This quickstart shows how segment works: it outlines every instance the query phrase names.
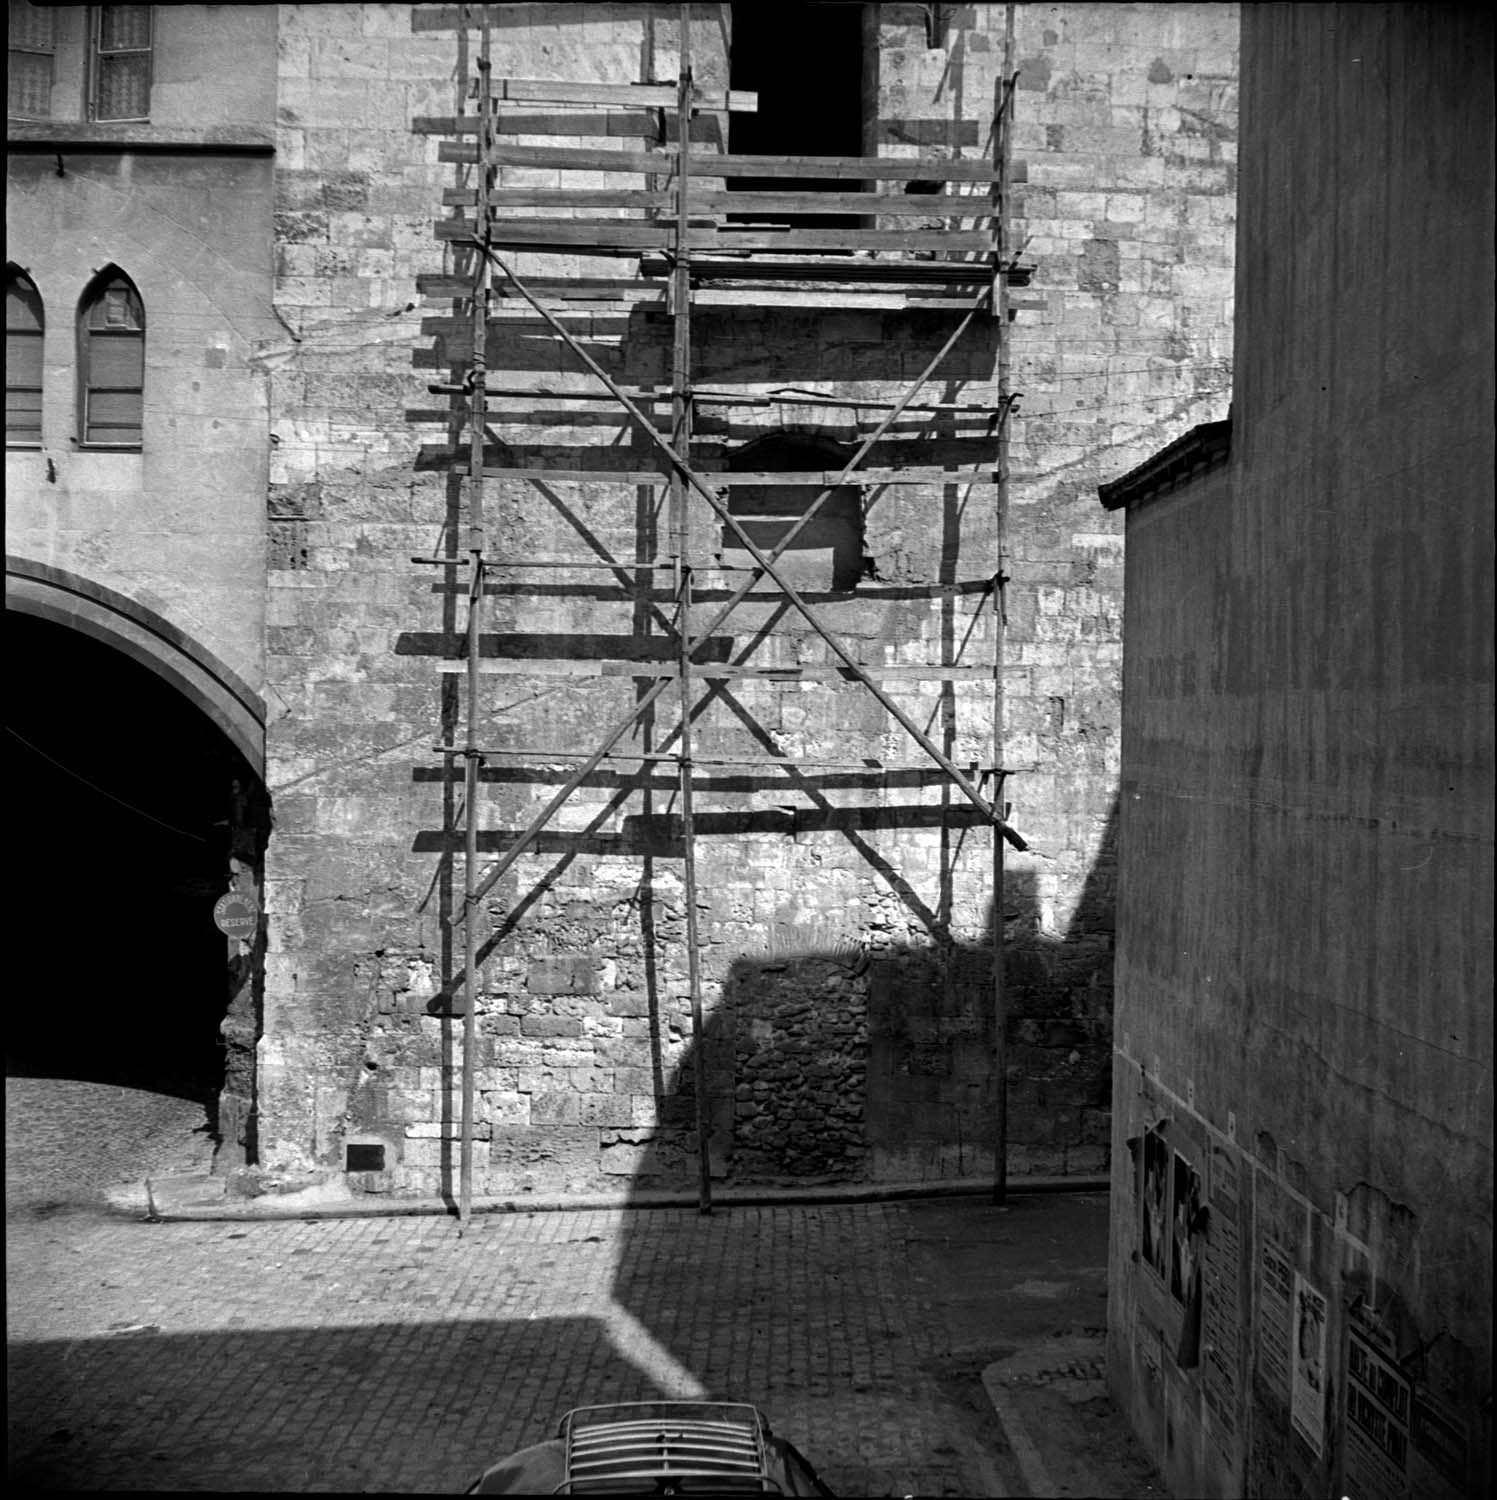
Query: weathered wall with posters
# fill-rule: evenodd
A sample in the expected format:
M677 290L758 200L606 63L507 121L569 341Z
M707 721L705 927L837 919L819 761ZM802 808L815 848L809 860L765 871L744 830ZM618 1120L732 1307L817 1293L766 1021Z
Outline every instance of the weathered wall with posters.
M405 560L442 551L458 520L456 487L417 461L443 431L406 422L429 380L462 365L461 331L423 329L414 277L444 269L432 224L454 172L408 121L458 109L461 71L455 33L414 30L408 6L282 6L277 305L289 334L263 352L274 389L269 652L275 807L260 1121L267 1166L339 1171L350 1143L383 1150L384 1170L349 1175L358 1191L430 1191L451 1179L457 1114L452 992L462 958L445 924L462 892L453 832L459 793L429 746L458 732L460 696L441 659L458 655L461 581ZM1014 383L1027 397L1012 430L1010 658L1004 721L1013 818L1034 849L1012 860L1005 928L1013 945L1013 1172L1092 1172L1106 1165L1111 879L1107 835L1116 775L1119 537L1082 499L1103 457L1218 413L1228 330L1234 10L1215 6L944 7L938 35L925 6L864 8L865 151L990 153L995 99L1014 70L1015 244L1038 269L1014 320ZM978 1177L991 1169L993 1069L989 836L928 770L869 775L812 766L873 756L919 767L919 751L857 685L812 680L721 684L696 722L697 757L785 757L777 767L717 768L698 792L702 947L718 1172L738 1181ZM622 766L594 774L487 901L477 1190L504 1193L693 1181L684 914L674 776ZM666 649L669 580L640 577L634 560L663 550L659 504L636 486L495 481L490 495L496 552L617 562L618 569L502 576L492 608L492 744L583 749L637 697L632 677L581 674ZM990 661L993 487L962 484L870 488L858 498L860 576L850 588L810 549L794 565L828 622L869 663ZM783 386L865 401L896 398L955 326L951 313L839 306L699 308L693 327L697 385L758 397ZM507 8L493 42L498 75L626 82L676 77L675 6ZM642 444L612 407L529 402L499 408L493 425L515 461L645 463ZM695 456L722 465L755 440L788 433L846 454L870 415L783 400L705 410ZM889 689L961 764L992 760L992 683L902 679ZM640 308L599 312L570 326L631 390L669 382L669 324ZM721 654L784 667L825 662L821 640L759 590L722 630ZM591 384L552 337L516 316L490 338L492 382L577 391ZM485 770L484 850L496 853L566 775L496 758ZM998 329L975 324L930 388L929 399L994 404L1000 384ZM998 456L985 432L927 418L905 420L869 461L892 463L915 442L932 455ZM692 34L697 81L727 82L730 10L698 6ZM703 607L723 598L736 575L712 570L719 529L697 515ZM672 692L622 748L668 746L678 705ZM562 185L556 172L505 167L502 185ZM515 139L540 139L534 111L512 110ZM614 276L620 265L580 255L571 269ZM521 254L517 270L555 273L555 262Z
M1129 500L1110 1349L1113 1387L1177 1494L1349 1495L1364 1500L1487 1493L1490 1487L1492 1135L1492 465L1492 21L1472 8L1262 7L1245 10L1238 367L1229 464L1170 493L1142 488ZM1429 276L1405 274L1429 244L1440 247Z

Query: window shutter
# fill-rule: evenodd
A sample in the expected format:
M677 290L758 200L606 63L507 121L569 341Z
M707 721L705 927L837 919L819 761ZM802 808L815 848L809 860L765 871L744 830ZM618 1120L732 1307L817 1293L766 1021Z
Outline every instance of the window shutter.
M152 6L98 6L95 26L91 110L92 118L101 121L145 120L149 117L152 55Z
M146 5L115 5L100 7L100 49L107 51L148 50L150 46L151 7Z
M94 390L138 389L143 384L143 339L133 336L121 337L95 336L90 340L89 383Z
M8 29L8 114L17 117L41 119L50 117L50 103L53 78L54 18L50 10L17 0L9 6Z
M29 279L12 270L7 276L6 299L6 439L8 445L35 446L41 443L41 405L44 361L43 338L44 316L40 297Z
M91 390L88 400L88 424L86 441L93 443L122 444L137 445L141 440L142 400L140 391L103 392Z

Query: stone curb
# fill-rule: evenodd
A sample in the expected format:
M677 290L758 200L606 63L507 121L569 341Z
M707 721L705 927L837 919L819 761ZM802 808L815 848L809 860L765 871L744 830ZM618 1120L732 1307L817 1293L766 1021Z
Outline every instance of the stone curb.
M310 1186L299 1190L241 1198L228 1196L228 1180L204 1175L147 1179L149 1218L162 1221L353 1219L384 1217L454 1216L456 1202L428 1197L373 1201L354 1197L341 1181ZM798 1206L991 1195L992 1179L960 1179L946 1182L725 1190L713 1196L713 1207ZM471 1208L475 1215L631 1208L695 1208L697 1196L677 1193L620 1193L616 1194L520 1197L474 1197ZM1037 1193L1108 1191L1107 1178L1032 1177L1008 1183L1009 1196Z
M981 1380L1003 1428L1014 1460L1023 1479L1026 1494L1038 1500L1057 1500L1061 1497L1105 1494L1099 1478L1083 1458L1092 1440L1079 1417L1068 1423L1065 1417L1073 1411L1072 1401L1106 1393L1105 1379L1087 1367L1096 1365L1105 1345L1100 1338L1073 1337L1047 1340L983 1369ZM1043 1387L1064 1399L1036 1402L1034 1393ZM1046 1452L1062 1454L1060 1461L1046 1457Z

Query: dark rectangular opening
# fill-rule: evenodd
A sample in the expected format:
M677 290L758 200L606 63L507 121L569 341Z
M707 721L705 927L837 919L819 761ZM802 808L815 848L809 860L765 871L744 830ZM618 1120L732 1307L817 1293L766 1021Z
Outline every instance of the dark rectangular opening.
M346 1144L346 1171L351 1173L358 1172L378 1172L385 1170L385 1146L381 1144L351 1144Z
M772 154L788 158L862 155L862 5L838 3L764 3L732 4L730 87L758 93L758 112L730 116L729 151L733 154ZM861 190L854 180L744 177L727 179L729 191L790 192L846 192ZM780 222L795 227L858 227L860 216L847 214L802 215L731 213L729 222Z

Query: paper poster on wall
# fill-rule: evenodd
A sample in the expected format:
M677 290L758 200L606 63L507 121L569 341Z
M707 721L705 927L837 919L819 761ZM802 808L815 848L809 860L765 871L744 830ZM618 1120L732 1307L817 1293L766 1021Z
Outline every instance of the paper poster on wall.
M1198 1241L1194 1238L1196 1225L1200 1217L1201 1195L1199 1175L1182 1154L1175 1153L1173 1160L1173 1188L1171 1221L1170 1292L1175 1301L1183 1305L1192 1294L1192 1285L1196 1267Z
M1274 1240L1265 1237L1260 1247L1257 1307L1258 1311L1257 1363L1259 1378L1270 1395L1287 1406L1290 1396L1290 1346L1291 1300L1294 1278L1292 1257Z
M1169 1227L1168 1212L1170 1154L1168 1146L1158 1131L1150 1130L1145 1134L1144 1145L1141 1241L1143 1262L1163 1281L1168 1277Z
M1399 1500L1406 1494L1411 1400L1411 1387L1399 1370L1353 1327L1348 1330L1346 1379L1344 1383L1344 1420L1343 1488L1350 1500Z
M1432 1500L1442 1500L1468 1493L1469 1441L1468 1429L1458 1414L1426 1390L1416 1387L1412 1393L1408 1473L1411 1492Z
M1290 1409L1291 1425L1319 1459L1324 1449L1325 1367L1328 1308L1327 1299L1296 1273L1292 1308L1293 1340L1291 1347L1291 1390Z
M1203 1397L1229 1441L1237 1428L1238 1373L1241 1350L1241 1267L1239 1173L1235 1157L1226 1147L1212 1143L1207 1193L1211 1211L1203 1270L1204 1286L1202 1328Z

